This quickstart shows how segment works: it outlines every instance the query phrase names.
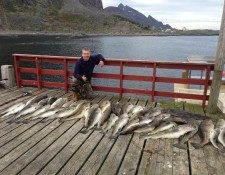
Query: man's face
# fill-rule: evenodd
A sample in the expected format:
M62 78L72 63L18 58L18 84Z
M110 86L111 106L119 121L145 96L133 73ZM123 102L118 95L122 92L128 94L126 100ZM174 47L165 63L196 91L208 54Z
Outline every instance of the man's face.
M90 51L83 50L82 52L82 56L84 61L88 61L90 57Z

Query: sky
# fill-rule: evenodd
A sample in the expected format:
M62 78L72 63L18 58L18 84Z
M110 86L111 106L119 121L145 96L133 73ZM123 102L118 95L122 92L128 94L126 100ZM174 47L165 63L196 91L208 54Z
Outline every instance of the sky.
M222 16L224 1L222 0L141 0L102 0L103 6L104 8L110 6L117 6L121 3L130 7L142 13L147 17L150 15L157 20L163 22L163 24L168 24L174 28L181 29L185 27L190 30L193 29L208 29L219 30L220 28Z

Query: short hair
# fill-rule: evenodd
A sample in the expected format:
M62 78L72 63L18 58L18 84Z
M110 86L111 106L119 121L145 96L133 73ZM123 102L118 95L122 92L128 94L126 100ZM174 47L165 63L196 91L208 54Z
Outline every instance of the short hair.
M82 52L85 51L89 51L90 53L90 49L88 47L84 47L82 50Z

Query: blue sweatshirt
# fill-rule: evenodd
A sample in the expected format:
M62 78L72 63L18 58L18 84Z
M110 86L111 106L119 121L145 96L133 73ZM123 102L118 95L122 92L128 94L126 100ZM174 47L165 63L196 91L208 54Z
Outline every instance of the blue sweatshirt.
M95 65L99 64L100 61L105 61L104 57L100 54L97 55L91 55L88 61L84 61L82 56L79 60L78 60L74 69L74 71L73 76L79 80L83 81L82 78L83 75L85 75L87 79L88 82L89 80L90 82L91 78Z

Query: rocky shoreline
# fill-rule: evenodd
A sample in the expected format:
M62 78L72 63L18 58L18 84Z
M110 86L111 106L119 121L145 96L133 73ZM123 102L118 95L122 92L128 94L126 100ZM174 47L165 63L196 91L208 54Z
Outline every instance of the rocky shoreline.
M75 37L102 36L210 36L219 35L219 31L215 31L209 30L208 32L204 30L205 31L199 30L190 31L192 30L189 31L184 31L171 33L167 32L157 32L159 31L154 32L154 31L150 33L151 32L145 33L81 33L75 32L71 33L55 32L44 32L26 31L0 31L0 36L6 36L25 35L36 36L40 35L49 36L66 36Z

